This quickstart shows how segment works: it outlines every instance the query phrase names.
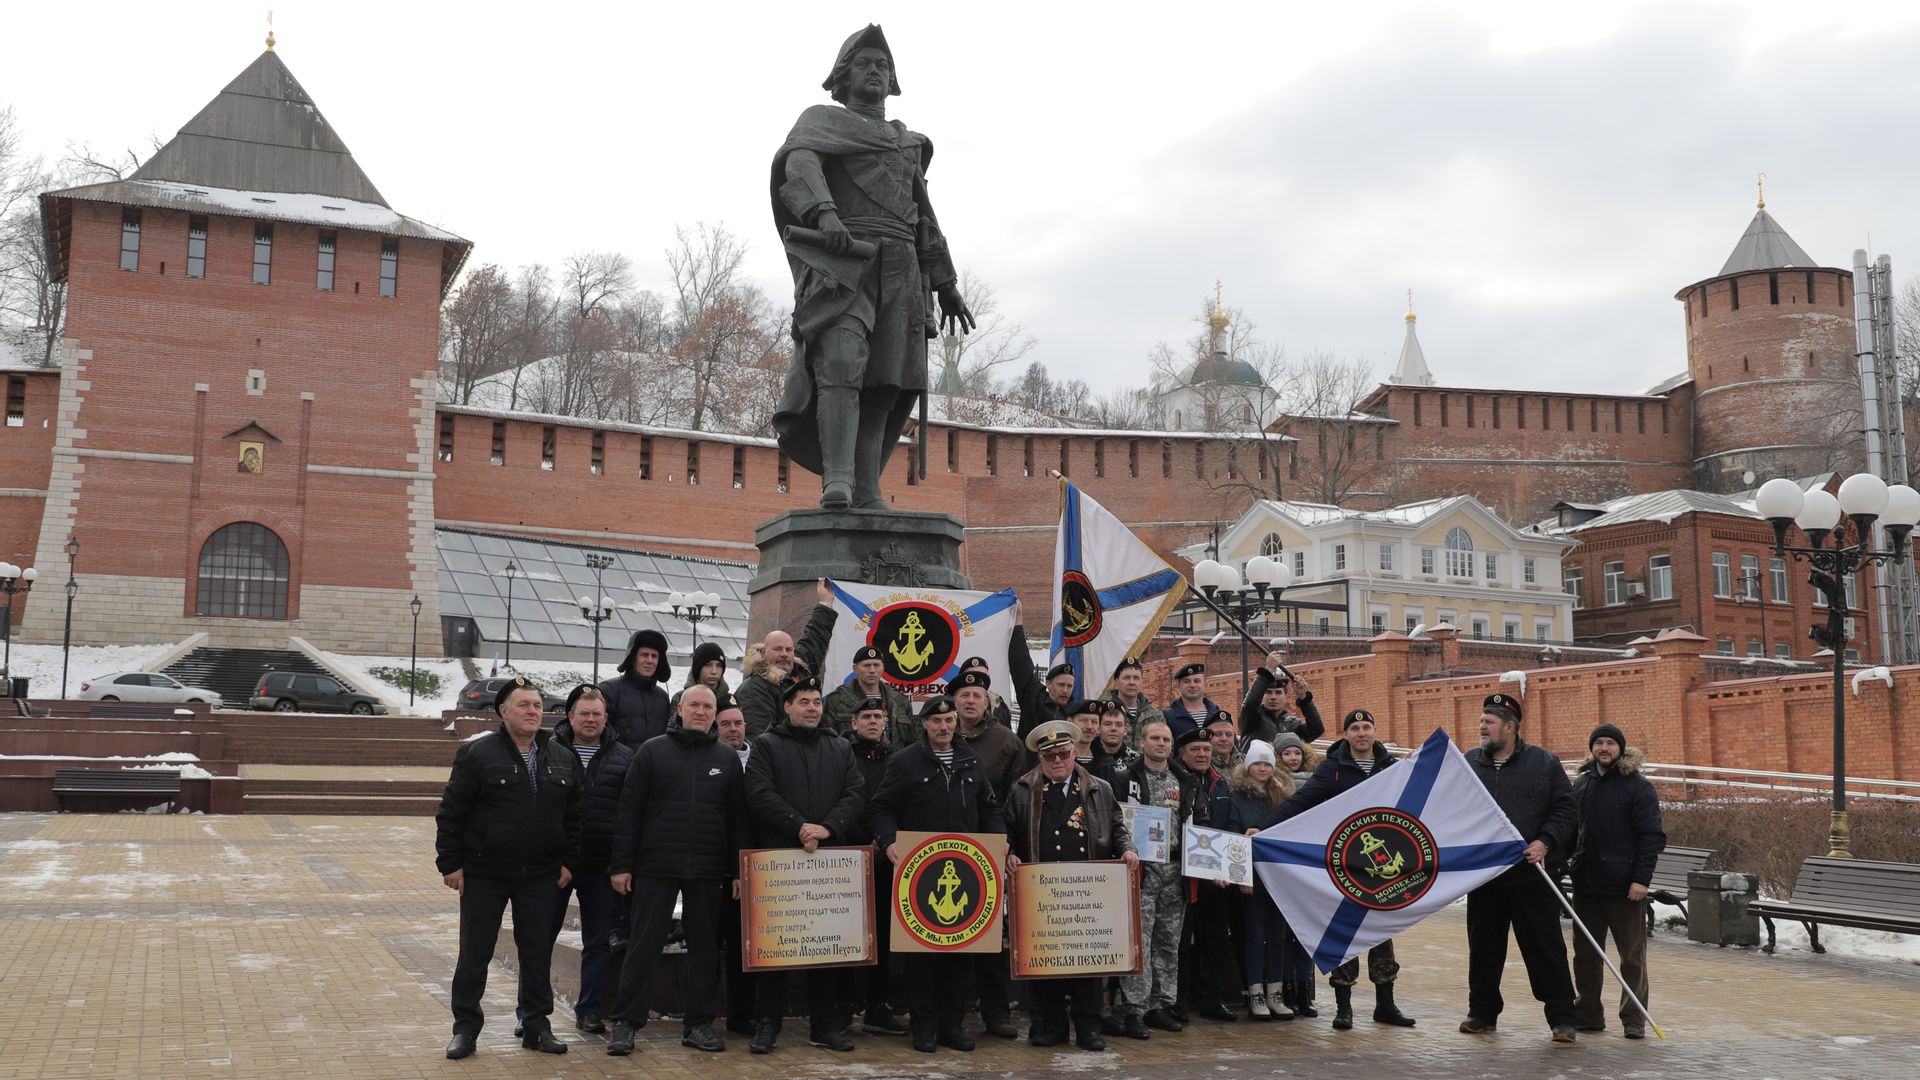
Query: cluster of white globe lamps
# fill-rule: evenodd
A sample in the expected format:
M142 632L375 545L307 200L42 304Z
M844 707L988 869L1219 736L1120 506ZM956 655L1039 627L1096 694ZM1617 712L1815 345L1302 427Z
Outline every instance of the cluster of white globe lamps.
M670 594L668 601L676 616L681 615L683 611L692 614L716 615L721 598L717 593L709 591L697 591L688 593L674 592Z
M1253 557L1246 565L1244 583L1241 572L1233 565L1221 563L1213 559L1202 560L1194 566L1193 585L1210 598L1217 592L1232 594L1250 590L1263 597L1267 592L1285 589L1291 583L1292 573L1285 563L1263 555Z
M1797 524L1817 549L1829 534L1837 527L1843 514L1854 521L1858 529L1860 545L1867 546L1867 533L1876 520L1888 531L1896 557L1903 548L1908 534L1920 521L1920 492L1905 484L1889 485L1876 476L1858 472L1841 483L1837 496L1822 489L1805 491L1793 480L1778 478L1770 480L1756 492L1755 511L1774 526L1777 547L1784 547L1785 527Z

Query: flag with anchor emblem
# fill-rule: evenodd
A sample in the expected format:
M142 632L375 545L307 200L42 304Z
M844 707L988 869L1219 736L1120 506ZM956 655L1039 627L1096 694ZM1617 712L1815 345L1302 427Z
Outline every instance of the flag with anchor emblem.
M1007 670L1008 645L1012 634L1014 593L1010 590L991 592L875 585L829 580L838 617L824 659L823 683L833 687L852 680L856 652L872 645L883 664L882 679L909 696L920 697L945 693L947 682L959 674L959 664L969 657L983 657L989 665L994 692L1010 700L1014 694Z
M1392 937L1521 861L1526 845L1444 730L1436 729L1415 752L1332 799L1257 834L1253 839L1256 874L1322 973L1330 973L1343 962Z
M1062 478L1060 523L1056 544L1051 641L1049 651L1053 663L1071 664L1076 673L1076 696L1089 699L1104 694L1120 661L1142 651L1185 593L1184 577L1128 529L1120 520L1070 482Z

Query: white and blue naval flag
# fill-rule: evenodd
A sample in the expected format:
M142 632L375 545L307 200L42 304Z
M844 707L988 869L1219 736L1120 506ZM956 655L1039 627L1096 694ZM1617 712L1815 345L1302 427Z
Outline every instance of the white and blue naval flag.
M1443 729L1436 729L1414 753L1334 798L1254 836L1254 860L1258 877L1322 973L1329 973L1345 961L1394 936L1522 860L1525 844Z
M862 646L873 645L883 661L883 680L913 697L946 693L948 681L957 676L960 662L977 654L988 662L994 691L1007 700L1015 700L1007 659L1012 634L1014 594L1010 588L994 592L873 585L829 579L832 603L838 615L823 662L822 685L831 689L851 680L854 655Z
M1120 661L1142 649L1184 595L1186 579L1128 529L1120 520L1063 478L1053 591L1053 620L1049 650L1053 664L1066 663L1075 669L1077 697L1092 699L1104 694Z

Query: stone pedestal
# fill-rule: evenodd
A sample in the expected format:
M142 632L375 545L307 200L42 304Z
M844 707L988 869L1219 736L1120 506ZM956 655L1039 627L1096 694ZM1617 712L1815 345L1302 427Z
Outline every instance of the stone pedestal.
M960 548L965 530L960 521L946 514L886 511L836 511L810 509L785 512L756 527L756 544L760 551L759 570L750 583L749 643L760 641L766 633L777 628L799 636L816 598L817 580L823 577L871 584L969 589L969 580L961 570Z

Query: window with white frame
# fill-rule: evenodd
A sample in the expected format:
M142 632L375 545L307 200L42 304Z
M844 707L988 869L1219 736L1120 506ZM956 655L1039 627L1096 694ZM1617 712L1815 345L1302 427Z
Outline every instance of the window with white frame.
M1495 581L1498 577L1498 557L1496 553L1488 552L1484 554L1484 567L1486 580Z
M1346 554L1346 544L1337 542L1333 547L1333 568L1335 572L1345 571L1347 567Z
M1670 554L1652 555L1649 560L1648 585L1648 598L1653 601L1672 600L1672 571Z
M1443 623L1457 629L1459 626L1458 616L1456 611L1442 608L1438 613L1439 623Z
M1563 583L1563 591L1572 597L1572 608L1579 611L1584 607L1583 590L1584 571L1582 566L1575 564L1567 564L1562 567Z
M1376 635L1386 632L1390 615L1390 610L1383 607L1371 609L1369 614L1371 631Z
M1420 552L1420 571L1422 575L1433 576L1436 572L1436 550L1431 547L1421 547Z
M1730 558L1727 552L1713 552L1711 556L1714 596L1727 598L1732 596L1732 579Z
M1749 640L1746 644L1746 656L1754 658L1765 657L1765 648L1762 642Z
M1624 604L1627 600L1623 561L1611 561L1603 563L1602 569L1604 596L1604 603L1610 606Z
M1716 643L1717 652L1721 655L1730 657L1734 655L1734 642L1730 639L1723 638L1718 640Z
M1532 557L1524 557L1522 561L1523 577L1523 584L1537 584L1536 558Z
M1469 578L1474 577L1474 549L1472 537L1464 528L1456 527L1448 532L1445 539L1447 574L1452 577Z
M1779 660L1791 660L1791 649L1789 645L1785 643L1776 643L1775 648L1775 658Z
M1404 617L1405 632L1411 636L1423 621L1422 612L1414 609L1406 609Z
M1378 547L1378 569L1384 572L1392 572L1394 568L1394 551L1395 545L1388 543L1380 543Z
M1293 554L1293 577L1297 580L1304 580L1306 575L1305 552L1297 549Z
M1270 558L1281 554L1283 550L1283 543L1281 537L1275 532L1269 532L1261 539L1259 554Z
M1551 618L1535 618L1535 641L1541 643L1548 643L1552 638L1552 632L1553 624Z
M1777 603L1786 603L1788 599L1788 579L1785 559L1776 557L1769 560L1769 601Z
M1520 637L1522 621L1518 616L1508 616L1503 619L1503 637L1506 642L1517 642Z
M1761 597L1761 585L1758 556L1743 554L1740 558L1740 576L1738 593L1747 599L1758 601Z
M1490 619L1486 613L1474 612L1471 616L1470 624L1472 637L1481 640L1487 639L1489 635Z
M1317 629L1320 633L1324 634L1330 631L1330 617L1326 615L1319 615L1316 620Z

